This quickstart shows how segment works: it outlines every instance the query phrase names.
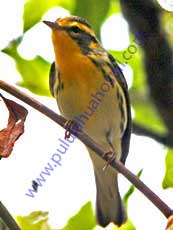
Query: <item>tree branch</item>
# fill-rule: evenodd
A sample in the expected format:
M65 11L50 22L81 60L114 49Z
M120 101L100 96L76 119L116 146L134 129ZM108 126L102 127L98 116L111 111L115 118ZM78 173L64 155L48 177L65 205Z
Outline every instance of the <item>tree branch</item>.
M0 216L3 220L6 225L7 225L10 230L19 230L22 228L19 228L19 227L15 221L6 208L2 203L1 201L0 203Z
M119 161L116 160L111 163L109 167L113 167L115 169L127 178L130 182L134 184L134 186L144 194L158 209L162 212L164 216L168 218L173 212L173 210L165 203L148 187L136 176L130 171ZM17 98L21 100L37 110L51 119L62 127L64 128L65 123L66 119L61 116L58 115L54 112L39 102L32 98L13 86L12 86L1 80L0 81L0 88L11 94ZM103 157L105 153L105 152L101 146L95 142L87 135L83 132L78 132L80 133L75 133L75 134L82 142L93 150L97 154L103 159L105 160ZM74 135L73 131L72 129L72 132Z
M153 139L161 144L166 145L168 147L173 148L173 142L172 138L168 135L166 135L162 134L162 135L155 132L136 123L133 123L132 130L133 133L140 136L145 136Z

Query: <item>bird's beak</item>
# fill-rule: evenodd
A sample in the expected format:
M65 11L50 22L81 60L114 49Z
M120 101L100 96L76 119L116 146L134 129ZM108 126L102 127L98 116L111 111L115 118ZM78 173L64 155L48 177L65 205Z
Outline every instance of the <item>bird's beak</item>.
M43 21L43 23L44 23L52 29L60 30L61 27L56 23L54 22L47 21Z

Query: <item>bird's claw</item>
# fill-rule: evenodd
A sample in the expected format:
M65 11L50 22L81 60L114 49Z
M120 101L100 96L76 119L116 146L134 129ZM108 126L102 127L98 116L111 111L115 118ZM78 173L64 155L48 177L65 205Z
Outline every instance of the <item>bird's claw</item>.
M113 151L108 151L110 152L107 152L103 154L103 158L107 161L106 165L103 167L103 171L105 171L108 167L115 159L115 155Z
M73 127L74 121L72 120L67 120L64 125L65 130L66 128L65 135L65 139L69 139L71 135L71 132L70 132L72 129L72 125Z

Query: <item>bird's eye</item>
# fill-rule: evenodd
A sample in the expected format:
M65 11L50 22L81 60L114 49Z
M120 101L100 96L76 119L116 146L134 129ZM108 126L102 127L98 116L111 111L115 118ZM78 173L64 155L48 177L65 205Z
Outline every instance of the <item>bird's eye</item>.
M75 33L79 33L81 31L79 27L75 26L72 26L71 29L71 31Z

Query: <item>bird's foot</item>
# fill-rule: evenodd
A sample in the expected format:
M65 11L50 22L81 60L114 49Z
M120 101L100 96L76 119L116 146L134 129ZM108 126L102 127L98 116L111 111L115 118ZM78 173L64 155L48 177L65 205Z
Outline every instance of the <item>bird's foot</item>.
M108 167L115 159L115 153L112 151L107 151L109 152L105 152L103 155L103 158L107 161L106 165L103 167L103 171L105 171Z
M67 120L64 125L65 130L66 128L65 135L65 139L69 139L71 135L72 127L73 129L74 121L72 120Z

